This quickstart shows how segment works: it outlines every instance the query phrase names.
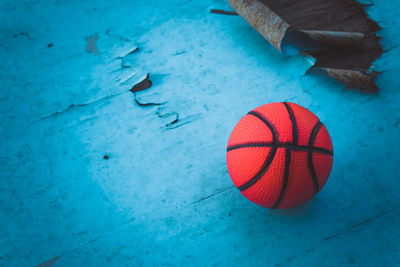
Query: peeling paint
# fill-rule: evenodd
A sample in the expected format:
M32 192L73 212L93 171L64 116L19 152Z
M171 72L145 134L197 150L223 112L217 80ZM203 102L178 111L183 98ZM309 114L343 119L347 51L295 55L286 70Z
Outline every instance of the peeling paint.
M85 40L87 43L85 50L86 52L96 54L94 55L99 55L99 51L98 50L97 45L96 43L99 38L98 34L94 34L86 37Z
M140 82L134 85L130 90L133 94L134 93L150 88L152 85L152 83L150 79L149 80L150 75L148 73L146 77L146 78Z
M150 80L150 76L148 73L145 78L140 82L134 85L130 90L134 95L135 102L140 106L142 107L157 106L163 105L166 103L156 103L152 102L146 103L141 103L137 98L136 92L142 91L147 89L151 87L152 85L152 81Z
M317 61L308 73L315 73L317 67L325 74L350 87L358 88L362 91L373 92L379 90L374 81L378 73L370 70L373 61L380 57L383 52L380 42L380 38L375 34L381 27L368 17L364 10L365 6L355 1L340 0L336 1L320 0L311 2L301 1L241 0L229 0L230 5L254 28L267 40L281 52L286 53L286 47L297 47L301 53L312 57Z

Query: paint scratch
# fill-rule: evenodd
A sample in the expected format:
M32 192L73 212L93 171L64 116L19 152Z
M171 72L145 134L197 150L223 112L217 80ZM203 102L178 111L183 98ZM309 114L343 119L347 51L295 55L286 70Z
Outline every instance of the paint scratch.
M323 239L323 241L327 241L331 239L335 238L356 228L363 225L368 223L374 220L389 214L394 212L400 209L400 207L398 207L377 215L367 219L346 229L342 231L327 237Z
M53 258L42 263L36 266L39 267L50 267L54 265L56 261L61 257L59 256L57 256Z
M238 13L230 11L221 10L217 9L212 9L211 8L210 13L216 14L227 15L238 15Z
M214 196L222 193L231 189L235 187L236 186L230 186L230 187L220 190L212 194L202 198L191 203L192 205L200 202L210 198Z
M327 237L322 240L322 243L338 237L351 231L361 226L380 218L400 210L400 206L395 208L387 211L367 219L357 224L351 226L347 228L342 231ZM309 254L321 248L321 246L317 246L319 247L314 247L306 250L305 253L298 255L292 256L285 260L285 262L278 264L276 264L276 266L285 265L289 262L295 259Z

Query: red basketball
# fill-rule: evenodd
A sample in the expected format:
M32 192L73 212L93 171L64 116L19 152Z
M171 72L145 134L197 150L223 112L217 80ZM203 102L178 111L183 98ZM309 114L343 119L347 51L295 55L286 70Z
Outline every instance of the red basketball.
M233 182L243 195L251 201L264 207L283 209L294 207L300 205L313 198L325 184L331 172L333 161L333 149L330 137L326 128L312 112L296 104L284 102L285 103L272 103L261 106L251 111L238 122L229 139L227 150L227 162L228 170Z

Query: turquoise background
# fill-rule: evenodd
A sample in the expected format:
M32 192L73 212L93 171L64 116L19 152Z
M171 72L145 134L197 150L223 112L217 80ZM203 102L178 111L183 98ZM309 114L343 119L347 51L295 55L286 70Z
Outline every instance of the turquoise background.
M400 2L396 0L375 0L373 5L367 8L368 14L382 26L382 43L387 52L374 64L373 69L384 72L376 79L381 91L375 94L364 94L346 88L330 78L304 74L312 64L306 57L284 57L240 17L211 14L210 8L231 10L227 2L218 0L190 1L157 0L111 1L31 1L0 1L0 130L0 266L116 266L162 266L166 265L223 266L400 266L400 171L399 140L400 132L399 50ZM284 211L264 209L250 202L234 187L227 171L225 155L228 137L238 120L251 109L266 103L279 101L295 102L309 109L323 121L331 135L335 152L333 170L325 187L313 200L298 208ZM129 90L148 74L153 83L152 87L136 94L139 101L164 103L159 106L140 107Z

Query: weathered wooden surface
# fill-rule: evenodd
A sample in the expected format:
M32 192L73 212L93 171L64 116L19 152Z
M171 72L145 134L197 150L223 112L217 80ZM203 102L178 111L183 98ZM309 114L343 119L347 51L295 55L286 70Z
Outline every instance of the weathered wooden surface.
M384 48L390 50L376 63L375 70L384 71L376 81L382 90L376 95L364 95L346 89L331 79L304 74L311 64L301 57L285 58L239 17L211 14L210 8L230 10L226 1L147 1L71 1L67 3L48 1L3 1L0 5L0 74L2 85L0 93L1 138L0 221L0 266L71 266L210 265L369 266L395 266L400 264L399 146L397 140L400 135L399 78L399 4L397 0L377 1L367 11L381 24ZM307 107L322 119L330 132L335 148L334 168L328 183L314 200L294 210L272 211L253 205L234 188L226 169L225 154L227 139L236 122L248 111L259 105L276 101L291 101ZM156 102L164 105L143 107L136 103L130 89L148 74L153 84L151 88L135 93L141 103Z

